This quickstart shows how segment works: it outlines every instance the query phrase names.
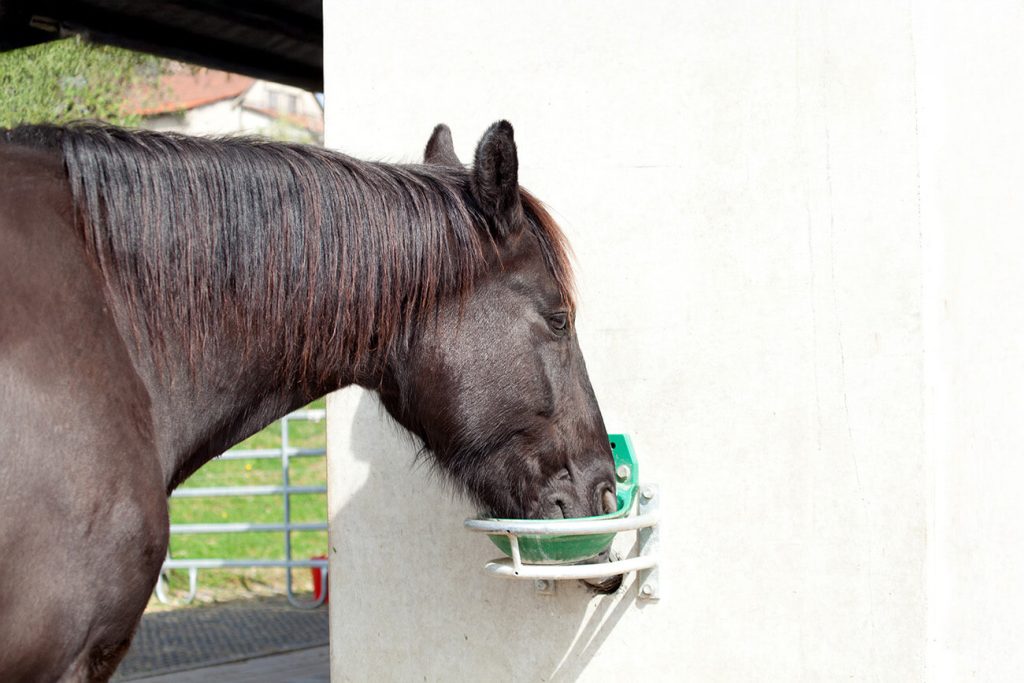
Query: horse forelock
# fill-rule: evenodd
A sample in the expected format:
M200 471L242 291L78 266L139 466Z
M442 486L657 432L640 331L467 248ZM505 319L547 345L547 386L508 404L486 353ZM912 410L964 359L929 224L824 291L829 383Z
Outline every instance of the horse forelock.
M60 129L59 139L83 235L110 288L118 293L139 342L158 349L173 341L183 344L192 365L227 323L236 327L250 353L269 343L291 364L281 370L297 381L318 382L327 379L310 375L339 367L365 369L398 352L422 317L432 314L447 296L469 296L494 244L473 198L464 169L366 162L320 148L243 138L207 139L94 125L74 125ZM523 206L544 258L568 305L574 301L568 245L558 226L538 200L522 190Z

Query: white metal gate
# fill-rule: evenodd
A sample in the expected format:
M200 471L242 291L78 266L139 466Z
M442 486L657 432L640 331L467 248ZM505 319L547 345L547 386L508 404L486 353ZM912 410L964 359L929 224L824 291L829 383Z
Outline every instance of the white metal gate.
M289 444L289 424L294 421L323 421L327 412L323 409L307 409L294 412L281 419L281 440L278 448L233 450L218 456L220 460L281 459L282 485L201 487L179 488L170 495L175 499L232 496L283 496L283 520L279 523L253 523L241 521L218 523L172 524L170 529L171 535L258 532L281 533L283 538L284 559L253 559L231 558L204 559L168 557L164 562L155 592L160 602L169 603L165 572L171 569L184 569L188 571L189 589L183 600L190 603L195 597L198 589L198 570L206 569L262 567L286 569L286 592L289 602L295 607L314 608L322 604L327 594L327 559L293 559L291 532L296 531L319 531L328 529L327 522L297 523L291 521L291 494L326 494L326 486L293 486L290 482L290 462L292 458L326 456L323 448L295 448ZM312 600L300 599L293 590L293 568L320 568L319 596Z

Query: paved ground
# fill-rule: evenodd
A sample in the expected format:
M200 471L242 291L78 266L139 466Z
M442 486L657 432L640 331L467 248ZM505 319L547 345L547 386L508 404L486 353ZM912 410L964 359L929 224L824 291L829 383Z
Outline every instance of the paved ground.
M279 670L269 678L223 678L212 673L201 679L163 675L226 664L246 660L243 664L255 666L261 657L263 667L274 667L278 657L267 657L301 650L309 657L318 658L311 653L321 650L325 653L328 640L328 612L326 606L311 611L292 608L284 598L242 601L145 615L128 654L115 675L115 682L141 679L166 681L221 680L284 681ZM322 678L299 677L294 681L326 681L328 669L324 653L322 670L311 671L310 675L323 674ZM297 661L304 660L296 653Z
M141 679L141 683L330 683L328 647L323 646L289 653L256 658L240 662L196 669Z

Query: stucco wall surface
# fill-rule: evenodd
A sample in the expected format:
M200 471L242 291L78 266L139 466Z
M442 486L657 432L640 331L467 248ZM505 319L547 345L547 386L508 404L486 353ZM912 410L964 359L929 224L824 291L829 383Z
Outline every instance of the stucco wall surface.
M1008 85L1024 59L1019 8L907 2L567 2L471 3L443 0L432 3L325 3L327 145L363 158L417 161L434 123L448 122L464 161L489 122L506 117L516 126L521 182L552 207L577 252L580 339L608 428L632 434L645 479L661 485L664 510L661 602L642 606L633 587L604 598L564 582L553 596L537 595L529 582L502 582L480 570L495 549L460 526L473 508L448 494L369 394L345 389L329 401L332 651L334 680L799 680L963 680L988 660L986 681L1020 671L1013 641L1022 564L1016 486L1022 356L1014 347L1024 316L1003 306L1021 286L1021 96Z

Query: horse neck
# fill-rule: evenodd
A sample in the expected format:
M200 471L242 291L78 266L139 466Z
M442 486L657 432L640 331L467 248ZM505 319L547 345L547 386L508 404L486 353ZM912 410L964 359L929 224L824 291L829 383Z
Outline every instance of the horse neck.
M297 329L312 329L318 324L308 316L326 318L325 311L341 311L346 293L336 286L310 287L307 296L296 297L292 306L269 317L263 301L247 295L228 298L221 306L179 311L177 319L168 308L145 309L138 301L129 301L127 292L111 293L124 338L128 339L133 361L149 393L156 444L168 492L205 463L282 416L330 392L356 383L372 389L379 386L380 358L363 350L359 355L329 352L331 321L323 320L323 341L282 334L282 324ZM338 345L356 348L349 330L336 330ZM352 280L346 273L340 272L326 279L339 283ZM301 280L299 273L282 272L277 275L287 281ZM185 324L202 330L202 335L178 331ZM156 339L148 331L153 328L165 331ZM303 268L303 263L295 260L292 268Z
M268 333L245 336L243 331L224 321L215 321L209 336L217 341L192 350L179 340L151 345L129 343L137 371L148 391L156 445L168 492L208 461L282 416L329 392L354 383L372 385L372 376L353 367L319 367L320 358L314 358L305 380L289 373L285 368L295 368L302 362L301 351L284 347ZM121 324L127 338L131 337L132 323L121 316Z
M380 358L392 356L419 310L427 310L474 278L482 262L482 239L473 227L480 221L463 202L469 183L463 171L400 167L362 162L329 152L272 143L219 142L113 130L65 130L63 151L86 242L104 275L126 339L135 339L133 360L150 394L158 449L169 488L211 458L288 411L327 392L354 382L374 387Z

